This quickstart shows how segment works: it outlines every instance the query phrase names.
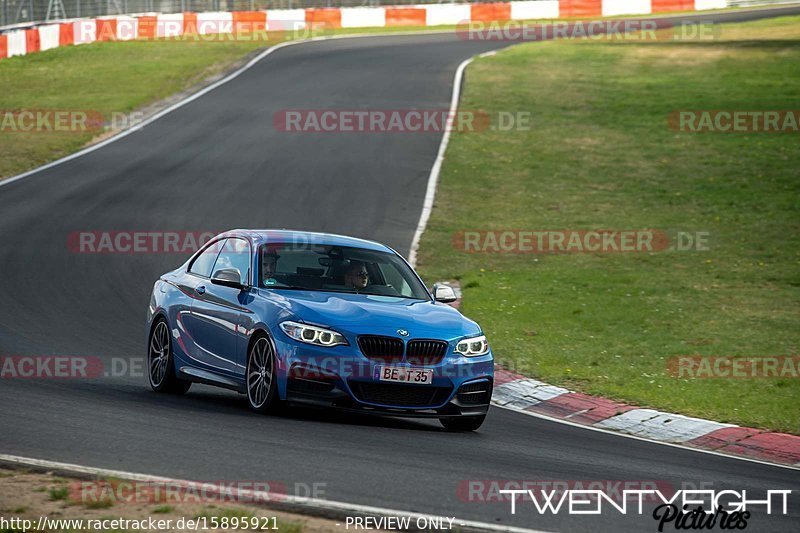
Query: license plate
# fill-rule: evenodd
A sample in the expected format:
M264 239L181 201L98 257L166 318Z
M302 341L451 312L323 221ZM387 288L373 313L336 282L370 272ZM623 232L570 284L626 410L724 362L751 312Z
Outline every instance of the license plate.
M403 367L382 366L378 367L379 379L383 381L407 383L431 385L433 380L433 370Z

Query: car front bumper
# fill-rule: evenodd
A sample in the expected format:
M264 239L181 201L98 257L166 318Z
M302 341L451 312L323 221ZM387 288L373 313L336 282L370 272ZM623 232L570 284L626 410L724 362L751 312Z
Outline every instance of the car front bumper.
M344 347L334 352L328 349L300 346L293 343L279 343L277 348L280 355L282 379L281 396L290 403L322 407L330 407L372 414L405 417L437 418L485 415L489 408L493 386L493 358L491 352L485 356L470 358L449 354L439 363L431 365L414 365L402 360L389 362L367 358ZM433 371L432 383L426 385L380 381L377 369L382 366L392 366L422 368Z

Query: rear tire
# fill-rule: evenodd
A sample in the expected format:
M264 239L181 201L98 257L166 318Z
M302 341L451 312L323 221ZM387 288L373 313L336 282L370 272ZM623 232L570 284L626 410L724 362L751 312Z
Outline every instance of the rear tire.
M148 348L148 376L151 387L155 392L180 395L185 394L191 386L191 382L179 379L175 372L169 327L164 318L159 318L151 330Z
M259 413L265 413L276 410L277 405L277 391L275 353L269 338L265 335L261 335L252 342L249 352L246 373L247 398L251 409Z
M440 422L448 431L455 432L463 432L474 431L481 427L487 415L481 415L479 416L465 416L454 418L441 418Z

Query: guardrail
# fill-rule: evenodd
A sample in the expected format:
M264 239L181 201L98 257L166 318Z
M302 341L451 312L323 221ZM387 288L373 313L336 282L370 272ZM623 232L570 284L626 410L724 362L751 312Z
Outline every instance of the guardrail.
M0 33L29 28L48 23L119 16L138 16L150 14L258 12L323 8L379 8L404 7L421 9L427 6L441 6L491 4L531 4L540 5L542 9L533 9L532 12L549 11L543 6L556 4L559 17L592 17L712 9L716 8L799 3L800 0L514 0L503 2L496 0L0 0Z
M222 12L335 7L368 7L400 5L446 4L451 3L487 3L492 0L0 0L0 30L15 26L22 27L50 21L80 18L88 18L141 13ZM693 10L696 3L701 3L705 0L614 0L616 4L649 5L655 10L656 5L674 6L673 10ZM798 0L721 0L731 7L796 3ZM602 0L572 0L576 4L592 5Z
M266 36L265 32L309 30L316 31L340 28L365 28L391 26L438 26L499 21L542 20L564 18L594 19L602 16L643 15L681 11L696 11L726 7L726 0L522 0L510 2L430 4L363 7L285 9L273 10L164 13L152 12L136 16L124 15L63 20L0 33L0 59L39 52L58 47L86 44L98 41L112 41L161 38L195 38L218 34L236 34L238 38Z
M29 27L33 24L51 21L78 18L86 18L152 12L168 13L191 12L221 12L330 7L367 7L371 6L452 3L454 0L0 0L0 27ZM462 4L480 0L462 0Z

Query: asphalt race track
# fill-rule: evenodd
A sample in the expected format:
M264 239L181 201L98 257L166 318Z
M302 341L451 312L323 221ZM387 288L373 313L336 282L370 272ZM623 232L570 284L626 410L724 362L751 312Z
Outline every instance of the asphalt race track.
M67 248L68 234L81 231L219 231L236 227L281 227L349 234L380 240L406 254L420 214L428 177L440 140L440 134L283 134L272 127L273 112L285 109L367 109L448 108L456 65L471 56L506 44L465 42L450 34L415 36L391 36L311 42L278 50L234 80L132 134L101 149L0 188L0 355L85 355L141 361L145 354L144 321L149 292L156 277L186 259L178 254L77 254ZM7 379L0 382L0 453L195 480L274 480L287 485L324 483L324 497L338 501L548 530L579 531L657 531L653 518L606 512L601 516L537 515L528 503L512 516L508 503L472 503L460 489L467 480L620 480L655 482L675 488L747 489L757 495L770 488L800 490L799 471L700 453L567 426L495 408L479 433L448 434L436 422L359 418L327 412L299 411L268 417L253 415L239 395L197 385L183 398L152 394L143 374L123 372L123 376L83 380L41 380ZM796 531L800 510L796 498L789 515L754 513L747 531ZM702 15L701 20L738 20L763 14Z

